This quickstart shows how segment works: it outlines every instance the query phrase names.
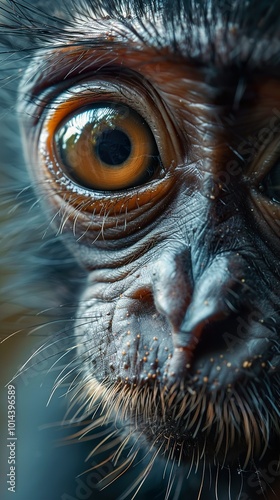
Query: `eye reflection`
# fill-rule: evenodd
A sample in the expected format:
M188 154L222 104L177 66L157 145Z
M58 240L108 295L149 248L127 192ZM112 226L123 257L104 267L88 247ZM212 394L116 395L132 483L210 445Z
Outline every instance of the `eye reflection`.
M103 102L77 112L68 118L56 131L54 139L55 150L59 166L68 177L81 185L90 189L105 190L117 190L137 186L150 180L160 166L160 159L158 149L152 132L145 120L135 111L127 106L115 103Z

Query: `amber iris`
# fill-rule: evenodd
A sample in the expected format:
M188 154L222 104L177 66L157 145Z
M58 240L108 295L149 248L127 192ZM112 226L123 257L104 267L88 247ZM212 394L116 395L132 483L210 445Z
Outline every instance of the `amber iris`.
M135 111L125 105L112 102L100 102L89 107L80 109L65 120L56 130L54 141L59 164L66 175L79 184L90 189L103 190L118 190L136 186L149 181L157 170L160 164L159 154L156 142L152 132L146 121Z

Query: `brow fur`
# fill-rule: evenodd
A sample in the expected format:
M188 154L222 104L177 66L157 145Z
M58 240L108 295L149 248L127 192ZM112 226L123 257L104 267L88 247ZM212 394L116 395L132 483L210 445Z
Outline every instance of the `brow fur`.
M279 24L280 4L279 0L272 1L264 0L236 0L232 2L228 0L107 0L100 2L90 0L50 1L46 4L40 0L30 3L24 1L2 0L0 4L0 36L2 45L18 50L32 51L54 43L62 45L77 44L94 45L96 37L96 26L115 28L123 37L160 48L167 47L171 52L202 64L246 66L252 67L275 66L279 64Z

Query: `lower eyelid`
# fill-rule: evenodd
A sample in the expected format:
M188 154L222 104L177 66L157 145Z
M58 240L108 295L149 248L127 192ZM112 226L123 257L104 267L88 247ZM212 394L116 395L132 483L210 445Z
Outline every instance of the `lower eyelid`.
M52 101L52 106L47 107L46 112L40 120L41 130L34 152L36 158L34 164L34 173L53 205L52 209L58 214L63 213L69 217L73 212L76 223L76 228L84 216L86 225L97 216L103 219L103 225L108 218L113 220L125 211L126 213L140 210L143 214L143 225L149 218L149 214L154 210L149 207L161 206L161 200L168 200L169 194L174 190L174 181L171 174L176 165L181 164L182 160L182 149L175 127L164 105L151 87L147 88L141 88L141 83L134 88L132 79L117 86L109 78L105 81L93 80L73 87L62 94ZM53 137L60 126L83 109L98 105L102 101L110 101L115 106L121 105L127 108L132 105L135 112L146 122L155 141L157 152L157 170L153 171L153 162L148 174L148 178L140 178L136 187L131 186L127 189L121 189L117 186L115 191L106 191L102 185L99 190L85 187L77 180L68 176L59 166ZM150 150L146 158L154 157ZM38 160L42 168L38 170ZM108 200L112 203L108 209ZM103 216L106 210L106 218Z

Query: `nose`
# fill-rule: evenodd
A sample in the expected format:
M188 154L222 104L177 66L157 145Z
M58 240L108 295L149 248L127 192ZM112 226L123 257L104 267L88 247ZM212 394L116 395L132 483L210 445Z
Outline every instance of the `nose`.
M211 324L207 345L211 347L211 343L217 346L220 341L221 324L230 317L238 315L244 306L244 292L242 292L242 304L241 300L241 288L244 289L244 262L239 255L227 253L213 258L202 272L198 273L194 280L190 259L180 257L172 260L170 256L166 259L163 258L157 272L154 284L154 296L155 304L159 312L167 318L171 326L173 346L173 354L170 366L170 371L180 376L184 374L187 366L191 363L200 344L204 333Z

